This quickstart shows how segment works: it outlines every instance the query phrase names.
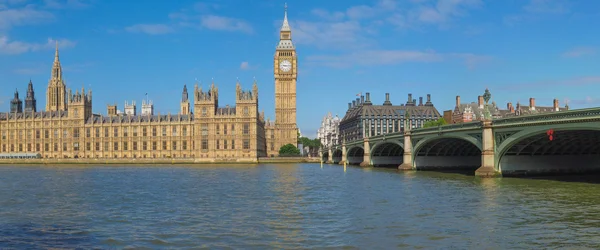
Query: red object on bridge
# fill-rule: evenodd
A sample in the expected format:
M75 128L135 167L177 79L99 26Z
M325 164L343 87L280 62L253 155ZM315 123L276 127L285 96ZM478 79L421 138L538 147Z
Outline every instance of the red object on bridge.
M550 141L554 140L553 139L554 130L553 129L549 129L547 132L547 134L549 138Z

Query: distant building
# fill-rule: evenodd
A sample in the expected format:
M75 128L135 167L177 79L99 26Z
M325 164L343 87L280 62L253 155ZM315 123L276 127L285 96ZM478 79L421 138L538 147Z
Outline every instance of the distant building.
M22 113L23 109L22 102L19 96L18 90L15 90L14 94L14 98L11 100L10 105L10 112L13 113Z
M413 128L422 127L426 122L440 119L442 117L431 101L431 97L428 93L426 103L423 103L423 98L419 97L419 102L412 98L412 94L408 94L408 101L404 104L394 106L390 100L389 93L385 93L385 102L381 105L373 105L370 99L370 94L366 92L366 101L364 95L348 104L348 109L339 126L340 142L359 140L368 137L397 132L401 132L405 131L405 122L408 122L409 126Z
M25 112L37 112L37 104L33 87L32 81L30 80L28 84L28 85L25 102Z
M142 103L142 115L146 116L149 115L154 115L154 106L152 101L150 100L143 100Z
M559 103L558 99L554 99L553 106L536 106L534 98L529 98L529 106L524 106L517 102L516 108L510 101L506 106L506 109L502 109L494 102L489 103L489 110L493 119L503 118L523 115L565 111L569 109L568 104L563 107L559 107ZM455 107L452 114L452 123L459 123L475 121L484 119L485 105L484 97L478 95L477 102L465 103L461 103L461 99L460 96L456 96L456 100Z
M446 123L449 124L453 123L452 120L452 118L453 110L445 110L443 113L443 117Z
M130 102L132 103L130 104L129 105L127 101L125 101L124 111L125 115L130 115L135 116L136 114L136 102L134 101Z
M334 118L330 112L323 118L320 128L317 132L317 137L320 141L323 147L328 147L339 144L339 127L340 119L337 114Z

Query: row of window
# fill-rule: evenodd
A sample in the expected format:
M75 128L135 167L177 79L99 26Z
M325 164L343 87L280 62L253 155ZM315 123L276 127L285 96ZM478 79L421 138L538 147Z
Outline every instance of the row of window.
M117 127L111 129L106 126L103 130L103 137L110 137L112 131L113 137L119 137L121 131L123 137L128 137L131 135L135 137L139 136L138 129L136 126L131 129L125 127L121 129ZM31 139L33 131L31 130L18 130L16 133L12 131L2 131L2 139L15 139L15 137L22 140L25 133L27 139ZM173 127L169 134L166 127L163 127L161 131L161 136L188 136L188 127L182 127L180 135L178 132L177 127ZM67 138L69 134L71 130L73 138L80 138L80 128L73 128L71 129L62 129L62 138ZM101 128L95 128L93 131L90 127L85 130L85 135L87 138L92 137L92 130L93 134L97 138L101 136ZM151 134L151 136L155 137L159 134L157 128L153 127L150 132L145 126L141 130L141 135L145 137ZM225 124L222 131L220 125L216 125L216 134L221 134L221 130L225 136L228 134L228 126ZM246 122L243 126L242 135L250 135L250 124ZM208 124L201 124L201 135L208 135ZM43 130L44 138L46 139L50 138L50 130L48 129ZM58 129L53 129L53 138L58 138L60 133ZM42 130L35 130L35 138L40 139ZM235 126L233 123L229 134L233 135L235 130Z
M157 141L152 142L132 142L131 144L128 142L116 142L112 143L106 142L102 143L98 142L94 143L85 143L85 151L94 151L110 151L112 145L112 150L116 151L121 150L125 151L130 150L136 151L139 150L181 150L196 149L195 144L192 140L191 147L188 147L188 141L182 141L180 146L177 141L172 141L169 146L167 141L162 141L160 145ZM11 145L2 144L2 152L34 152L33 144L9 144ZM235 140L216 140L216 150L236 149ZM83 150L83 143L75 142L71 144L69 143L62 143L62 151L68 151L70 145L73 151L78 151ZM48 152L52 151L57 152L59 151L59 143L44 143L44 151ZM246 150L250 150L250 139L242 139L242 149ZM209 150L208 140L204 138L201 142L201 150ZM35 146L35 152L41 152L41 144L37 143Z

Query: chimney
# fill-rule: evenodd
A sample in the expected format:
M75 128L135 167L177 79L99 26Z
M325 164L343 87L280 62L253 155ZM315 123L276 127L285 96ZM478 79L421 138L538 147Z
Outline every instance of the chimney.
M535 98L530 98L529 101L530 110L535 110Z
M361 95L361 104L365 102L365 98L364 95Z
M360 102L360 98L356 98L356 104L357 106L361 104Z
M392 103L390 101L389 97L389 93L385 93L385 101L383 105L392 105Z
M419 106L423 106L423 97L419 97Z
M554 99L554 101L553 105L554 111L558 111L560 110L559 107L559 101L558 99Z
M348 109L351 109L352 107L352 103L348 103Z
M356 107L357 103L356 105L356 100L353 100L352 103L352 107Z
M456 96L456 107L459 107L460 105L460 96Z
M429 94L427 94L427 103L430 104L431 102L431 95Z
M484 100L483 96L478 96L478 104L479 108L483 108L484 104Z
M370 94L368 91L366 94L366 102L370 103Z

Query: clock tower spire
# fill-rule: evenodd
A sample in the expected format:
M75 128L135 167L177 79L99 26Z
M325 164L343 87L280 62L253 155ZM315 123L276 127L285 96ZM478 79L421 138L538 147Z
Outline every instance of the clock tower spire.
M297 69L297 59L295 47L292 41L292 35L291 28L288 21L287 10L287 3L284 10L284 17L280 32L279 42L277 46L274 58L275 98L275 129L274 133L275 137L274 146L274 150L278 151L280 147L287 144L291 144L297 147L297 135L296 110L296 91Z

